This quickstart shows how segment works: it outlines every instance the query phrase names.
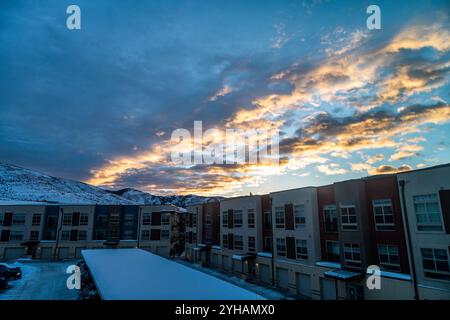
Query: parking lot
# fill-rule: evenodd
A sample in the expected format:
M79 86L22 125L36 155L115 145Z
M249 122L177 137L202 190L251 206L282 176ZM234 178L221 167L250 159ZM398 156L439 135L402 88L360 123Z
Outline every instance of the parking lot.
M66 286L66 281L69 275L65 273L68 266L77 263L77 261L38 262L34 261L14 261L16 262L1 263L13 267L21 267L23 275L21 279L9 282L9 288L5 290L0 290L0 300L76 300L78 296L78 290L69 290Z

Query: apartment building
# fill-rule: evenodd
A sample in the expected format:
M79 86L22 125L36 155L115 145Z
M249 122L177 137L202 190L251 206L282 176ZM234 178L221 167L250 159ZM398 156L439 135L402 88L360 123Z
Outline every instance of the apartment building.
M423 169L398 174L397 178L405 226L408 226L406 242L410 251L411 263L411 269L413 274L415 287L415 294L418 299L450 299L450 180L450 164Z
M186 257L188 260L200 262L204 265L207 266L219 267L220 235L220 203L217 201L209 201L209 202L198 204L194 204L187 207L188 215L188 221L186 225L186 243L185 247L186 253Z
M20 206L20 210L16 210L16 207L7 205L9 206L0 206L0 258L11 259L27 255L36 256L38 250L34 244L35 243L43 238L43 235L46 231L44 222L47 214L45 205L28 205Z
M222 269L245 278L256 278L257 269L256 254L263 251L263 213L271 209L265 207L269 202L267 199L268 195L253 195L249 196L230 198L220 201L220 240L221 254L219 263Z
M12 259L27 256L39 259L58 259L81 258L81 250L88 248L98 248L113 247L130 248L139 247L164 256L170 256L181 253L184 249L180 235L180 218L184 211L172 205L161 206L105 205L41 205L16 205L0 206L0 259Z
M378 299L382 297L389 299L412 299L412 286L404 231L396 175L381 175L355 180L344 181L318 188L318 203L322 260L316 262L320 283L321 299ZM368 266L378 266L381 270L382 281L383 285L381 290L369 290L366 285Z
M319 295L319 284L315 278L315 262L320 259L321 251L320 251L319 226L317 211L317 190L313 187L302 188L270 193L272 208L273 234L274 249L274 273L276 285L280 288L284 289L303 298L311 298L315 295Z

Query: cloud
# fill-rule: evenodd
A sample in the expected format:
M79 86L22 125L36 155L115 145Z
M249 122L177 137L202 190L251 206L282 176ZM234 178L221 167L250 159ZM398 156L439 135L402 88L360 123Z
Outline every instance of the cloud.
M233 88L231 86L225 85L211 97L210 96L209 101L215 101L219 98L224 96L232 92L233 92Z
M396 167L389 165L382 165L370 171L369 173L373 175L378 174L390 174L394 173L407 171L412 170L412 167L408 165L404 164L402 166Z
M412 157L417 155L419 151L423 150L423 147L419 145L404 145L399 148L397 152L392 155L391 156L389 160L392 161L401 160L407 158Z
M318 171L319 171L326 174L327 175L335 175L344 174L348 172L346 169L341 168L339 164L335 163L332 163L328 165L320 165L316 167Z

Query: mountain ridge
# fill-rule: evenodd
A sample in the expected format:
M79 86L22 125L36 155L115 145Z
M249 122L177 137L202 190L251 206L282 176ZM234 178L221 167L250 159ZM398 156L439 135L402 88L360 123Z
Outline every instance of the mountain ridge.
M196 203L201 203L213 200L219 200L223 197L206 197L194 195L182 195L160 196L145 192L132 188L127 188L114 191L104 189L78 181L64 178L47 175L33 170L10 164L0 162L0 204L12 204L16 203L20 204L31 203L66 204L127 204L131 205L146 204L153 205L172 204L181 207Z

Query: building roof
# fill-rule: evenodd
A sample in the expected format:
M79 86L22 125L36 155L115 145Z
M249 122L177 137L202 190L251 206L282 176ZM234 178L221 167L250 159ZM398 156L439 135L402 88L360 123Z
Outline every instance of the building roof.
M101 298L107 300L265 300L262 296L202 272L140 249L99 249L95 250L83 250L82 255L88 267Z

